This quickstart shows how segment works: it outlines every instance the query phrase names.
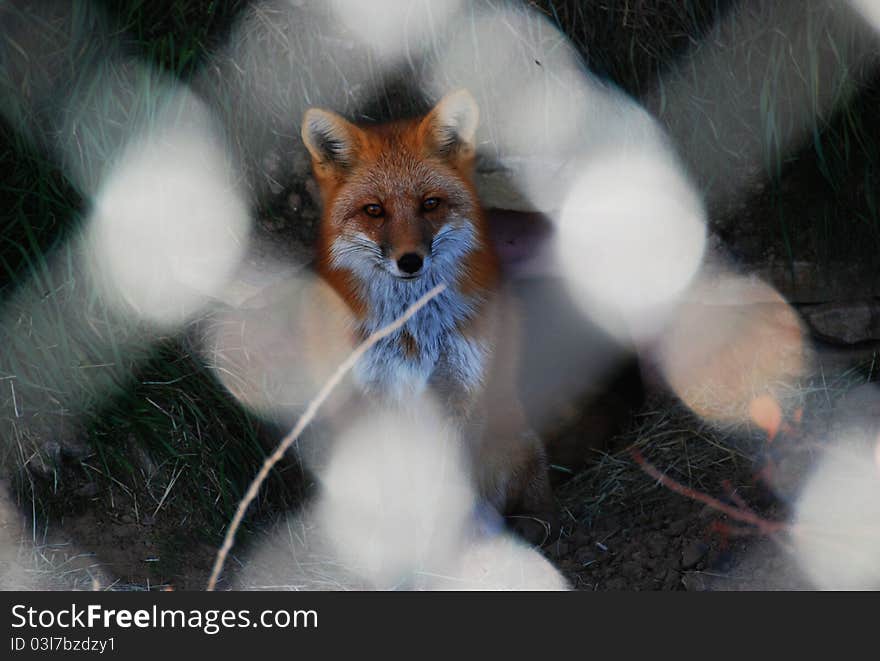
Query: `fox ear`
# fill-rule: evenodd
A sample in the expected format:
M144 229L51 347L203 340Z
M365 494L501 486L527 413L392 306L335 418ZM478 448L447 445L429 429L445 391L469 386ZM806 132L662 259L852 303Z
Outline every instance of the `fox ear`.
M423 141L442 156L472 156L475 150L475 136L479 118L479 109L472 95L465 89L461 89L444 96L422 122L421 127Z
M302 138L316 165L349 167L353 164L357 148L359 129L337 114L326 110L315 108L311 108L306 111L303 120L301 130Z

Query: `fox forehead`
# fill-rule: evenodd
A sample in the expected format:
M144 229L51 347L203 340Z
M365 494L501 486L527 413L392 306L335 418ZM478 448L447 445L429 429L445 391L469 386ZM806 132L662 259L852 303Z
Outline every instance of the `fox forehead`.
M460 174L440 159L428 158L404 144L386 143L381 150L364 156L358 164L350 170L342 180L336 196L336 203L358 203L364 198L374 198L381 202L397 200L412 200L430 195L443 195L450 204L464 205L474 203L473 194Z

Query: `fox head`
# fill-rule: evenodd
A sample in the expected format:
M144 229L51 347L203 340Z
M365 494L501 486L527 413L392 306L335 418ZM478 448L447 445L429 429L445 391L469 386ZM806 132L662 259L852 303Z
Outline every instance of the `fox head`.
M393 280L395 292L409 284L413 291L424 289L417 284L443 281L460 289L487 287L494 272L494 257L487 242L484 222L472 181L478 108L469 92L462 90L446 95L425 117L375 125L356 125L330 111L313 108L307 111L302 122L302 137L312 159L313 171L321 193L323 208L318 250L318 269L344 294L356 295L373 281Z

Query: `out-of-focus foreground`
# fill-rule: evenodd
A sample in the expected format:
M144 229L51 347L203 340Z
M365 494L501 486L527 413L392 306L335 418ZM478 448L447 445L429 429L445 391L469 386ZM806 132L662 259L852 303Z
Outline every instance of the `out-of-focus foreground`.
M221 585L234 588L425 588L732 589L880 588L880 394L874 360L880 336L880 110L879 15L868 0L527 2L296 0L122 3L9 0L0 5L0 197L0 588L201 588L236 506L262 462L349 349L333 307L316 297L312 259L320 202L298 128L308 106L330 108L355 121L375 121L421 113L451 89L468 88L480 107L476 181L523 325L517 386L531 423L547 443L563 519L563 532L535 550L510 534L475 495L455 430L428 400L414 413L382 412L347 422L345 433L319 423L269 476L240 533ZM351 384L344 383L322 414L336 416Z

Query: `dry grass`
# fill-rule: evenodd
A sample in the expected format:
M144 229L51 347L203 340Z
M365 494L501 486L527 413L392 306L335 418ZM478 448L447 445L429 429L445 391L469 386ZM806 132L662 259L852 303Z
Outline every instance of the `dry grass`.
M691 490L706 495L728 499L731 483L766 500L766 492L773 489L762 481L761 472L768 462L778 462L790 454L820 452L828 445L837 402L853 389L877 378L872 359L836 374L815 373L796 386L789 386L789 403L797 402L799 406L788 406L787 411L802 410L802 419L770 444L764 430L750 423L741 425L714 425L693 414L678 400L667 395L657 395L636 415L631 427L612 441L612 450L599 456L593 465L564 484L559 492L560 502L573 521L587 521L611 511L687 496L675 495L634 458L634 454L653 466L661 474Z

